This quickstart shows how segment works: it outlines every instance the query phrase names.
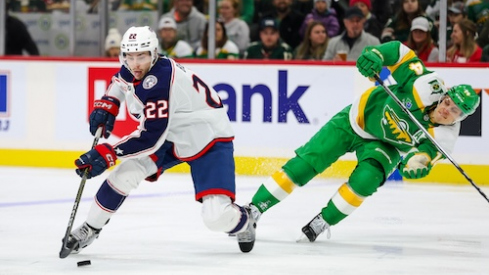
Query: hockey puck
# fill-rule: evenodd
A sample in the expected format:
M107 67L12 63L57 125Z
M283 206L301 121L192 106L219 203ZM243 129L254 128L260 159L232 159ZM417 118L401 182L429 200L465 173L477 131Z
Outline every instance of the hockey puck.
M91 261L89 260L85 260L87 261L83 261L77 262L77 265L78 267L91 265Z

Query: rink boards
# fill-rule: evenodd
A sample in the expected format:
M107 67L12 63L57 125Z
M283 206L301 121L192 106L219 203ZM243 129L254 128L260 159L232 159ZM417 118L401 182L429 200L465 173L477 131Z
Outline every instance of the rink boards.
M277 169L289 158L293 156L293 151L305 142L336 113L350 103L355 96L374 84L363 77L358 73L353 63L308 63L294 62L261 64L256 62L182 61L183 65L195 71L208 85L212 86L219 92L235 130L235 154L238 174L249 175L267 175ZM1 58L0 63L0 165L74 168L73 160L90 147L92 138L88 131L88 118L93 99L101 96L108 85L111 77L118 69L120 63L103 59L21 59ZM481 66L468 66L448 67L441 64L428 67L438 72L445 80L448 86L467 83L481 91L482 106L474 119L463 126L463 132L452 155L456 160L478 184L489 184L489 180L483 171L489 167L489 139L487 135L489 119L484 119L484 111L487 107L489 84L487 80L488 69ZM466 183L466 181L448 161L437 165L424 181ZM355 166L355 156L349 153L324 173L323 177L346 178ZM109 139L109 143L133 131L138 124L126 113L122 111L117 119L114 136ZM182 165L171 170L177 172L188 171L188 166ZM389 78L388 72L383 72L383 79Z

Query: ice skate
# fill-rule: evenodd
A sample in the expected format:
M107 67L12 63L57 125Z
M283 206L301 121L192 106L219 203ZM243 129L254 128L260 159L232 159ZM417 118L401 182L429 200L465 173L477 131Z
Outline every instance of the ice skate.
M329 230L330 226L323 218L321 213L317 215L309 222L309 223L302 228L302 231L310 242L314 242L318 236L326 230L328 230L328 239L330 236L330 232Z
M258 211L254 205L250 204L242 207L247 211L249 220L248 221L248 225L245 231L238 233L237 236L238 241L239 245L241 251L245 253L250 252L253 248L255 240L255 236L256 222L255 215L253 215L253 207Z
M78 254L81 250L89 245L99 236L101 229L96 229L84 222L81 226L76 229L70 234L69 239L66 246L70 251L71 254Z

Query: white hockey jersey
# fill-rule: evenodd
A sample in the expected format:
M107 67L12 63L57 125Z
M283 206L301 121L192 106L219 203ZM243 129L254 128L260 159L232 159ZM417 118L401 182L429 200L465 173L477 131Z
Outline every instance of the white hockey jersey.
M140 81L136 81L128 69L122 66L119 72L114 76L106 94L118 98L121 102L125 100L129 112L140 120L139 128L129 135L122 138L120 142L114 145L114 150L119 158L130 158L151 155L161 147L166 140L174 142L174 155L181 160L186 161L197 158L201 155L217 141L233 141L234 135L228 116L216 91L209 86L192 71L186 68L169 58L160 57L156 63Z

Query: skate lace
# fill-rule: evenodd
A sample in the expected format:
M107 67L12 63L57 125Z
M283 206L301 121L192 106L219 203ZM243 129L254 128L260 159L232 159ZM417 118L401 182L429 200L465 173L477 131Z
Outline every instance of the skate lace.
M88 226L84 225L80 227L80 229L73 233L73 235L81 244L88 242L92 236L93 234L94 236L93 232Z

